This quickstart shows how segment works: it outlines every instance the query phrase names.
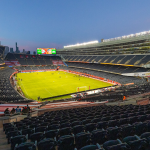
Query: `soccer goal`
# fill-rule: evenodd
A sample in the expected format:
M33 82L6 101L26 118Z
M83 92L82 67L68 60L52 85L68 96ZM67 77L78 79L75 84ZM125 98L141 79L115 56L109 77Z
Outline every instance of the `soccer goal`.
M88 86L83 86L81 87L77 87L76 90L78 92L90 90L88 88Z

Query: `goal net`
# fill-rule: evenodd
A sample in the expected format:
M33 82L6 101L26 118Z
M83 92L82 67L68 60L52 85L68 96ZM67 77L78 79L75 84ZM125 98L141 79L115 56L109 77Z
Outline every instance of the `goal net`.
M88 86L81 86L83 87L78 87L76 88L76 92L80 92L89 90Z

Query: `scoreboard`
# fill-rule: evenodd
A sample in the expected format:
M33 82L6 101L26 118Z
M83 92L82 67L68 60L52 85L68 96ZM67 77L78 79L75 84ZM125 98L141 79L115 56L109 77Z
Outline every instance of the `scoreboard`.
M56 54L56 48L37 48L37 54Z

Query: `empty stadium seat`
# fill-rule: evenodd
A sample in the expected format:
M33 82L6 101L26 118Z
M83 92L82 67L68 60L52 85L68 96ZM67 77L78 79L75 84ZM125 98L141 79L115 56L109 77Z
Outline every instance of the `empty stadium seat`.
M83 147L79 150L104 150L98 145L88 145Z
M30 142L25 142L27 143L23 143L19 144L16 148L15 146L15 150L36 150L36 145L35 147L34 143Z
M90 144L90 135L91 137L90 133L81 132L81 133L76 134L75 137L76 145L77 149L80 149L82 147Z
M74 143L74 137L71 135L63 135L65 136L61 136L58 141L58 150L67 150L65 149L69 150L73 150L75 146Z
M27 141L26 137L24 135L20 135L18 136L12 137L10 140L11 146L11 150L14 150L15 146L25 142Z
M141 139L137 136L127 136L129 137L125 137L123 140L123 142L128 144L131 148L133 150L137 150L146 149L147 146L148 148L148 144L146 140L145 139Z
M47 139L41 140L38 144L38 150L55 150L56 142L54 139L49 138Z
M111 140L107 141L103 144L103 148L106 150L110 150L109 149L110 146L114 146L119 144L123 144L122 143L121 141L117 139L118 140Z

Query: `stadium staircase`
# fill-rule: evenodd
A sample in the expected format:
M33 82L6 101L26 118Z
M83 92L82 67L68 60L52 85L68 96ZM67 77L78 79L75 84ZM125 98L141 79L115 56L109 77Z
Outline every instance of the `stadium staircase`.
M76 61L78 57L77 55L77 57L72 61Z
M68 67L68 65L64 62L63 61L64 65Z
M71 58L70 61L72 61L75 57L75 56Z
M89 62L90 62L90 58L86 61Z
M10 150L10 144L7 143L7 141L5 133L3 132L3 128L0 128L0 149L3 150Z
M84 57L83 57L82 61L85 62L87 60L88 56Z
M146 58L146 54L145 56L141 58L141 59L136 61L134 64L135 65L139 65L141 61L145 59Z
M110 63L113 63L117 57L116 58L110 61Z
M122 60L126 58L128 56L126 56L124 57L117 62L118 65Z
M133 56L133 57L125 62L125 64L129 64L131 60L135 57L137 56Z
M94 62L95 58L93 59L92 60L91 62Z
M113 56L110 57L103 62L105 63L109 63L109 61L112 57Z
M101 61L104 57L103 57L97 62L100 63Z

